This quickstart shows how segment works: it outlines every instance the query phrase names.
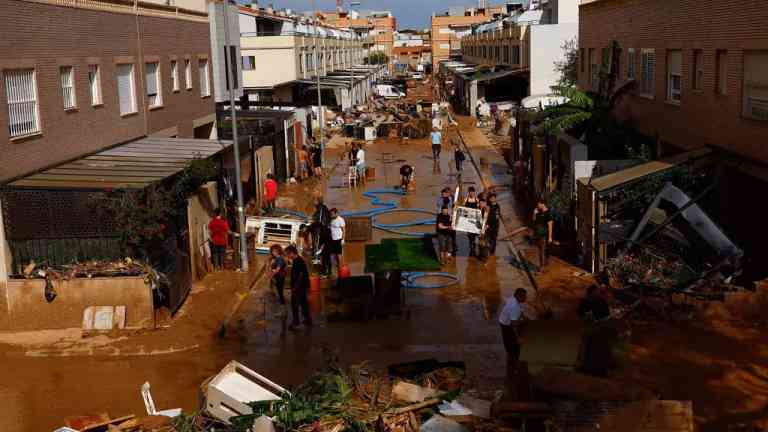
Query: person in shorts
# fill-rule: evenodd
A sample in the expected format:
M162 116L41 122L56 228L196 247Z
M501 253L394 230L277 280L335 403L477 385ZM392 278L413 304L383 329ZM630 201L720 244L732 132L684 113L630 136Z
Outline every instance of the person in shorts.
M412 166L408 164L403 164L400 169L401 181L401 186L403 193L407 193L409 185L413 178L414 170Z
M441 264L446 264L450 259L453 248L453 237L452 218L448 206L443 206L436 220L436 230L440 255Z
M329 251L332 263L335 261L337 270L337 275L341 274L341 268L343 265L343 249L345 234L345 221L339 214L339 210L333 207L330 211L331 217L330 228L331 240L329 246Z

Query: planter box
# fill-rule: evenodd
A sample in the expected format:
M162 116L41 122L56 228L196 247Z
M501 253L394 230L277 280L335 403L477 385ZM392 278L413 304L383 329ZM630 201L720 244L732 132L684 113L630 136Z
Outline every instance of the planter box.
M36 279L22 280L8 280L4 288L0 283L0 295L8 300L5 304L0 305L0 323L6 327L0 330L23 331L53 329L81 328L85 309L90 306L126 306L125 328L154 328L155 324L152 290L144 281L144 277L115 277L113 278L86 278L53 282L57 295L51 303L46 302L44 295L45 281Z

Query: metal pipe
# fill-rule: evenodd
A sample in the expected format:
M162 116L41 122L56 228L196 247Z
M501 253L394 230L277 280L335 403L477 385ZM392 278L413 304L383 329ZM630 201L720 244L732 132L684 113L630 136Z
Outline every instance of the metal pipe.
M240 272L249 272L245 223L243 191L241 179L240 152L234 91L234 75L226 77L229 84L229 94L231 115L234 159L235 163L235 181L237 200L237 207L238 229L240 236L239 247L240 251ZM228 23L228 16L230 0L225 0L223 5L225 46L224 52L225 62L225 70L229 73L237 74L237 64L231 65L229 63L230 55L229 51L230 47L230 39Z

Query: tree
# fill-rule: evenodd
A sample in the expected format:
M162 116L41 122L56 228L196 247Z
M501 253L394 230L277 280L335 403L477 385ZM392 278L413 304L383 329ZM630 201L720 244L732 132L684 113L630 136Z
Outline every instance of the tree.
M389 57L382 51L374 51L367 56L364 60L364 64L374 65L385 64L389 63Z
M578 70L578 48L577 39L575 38L565 42L562 46L564 53L563 59L555 62L555 68L560 75L558 82L558 87L573 87L577 84Z

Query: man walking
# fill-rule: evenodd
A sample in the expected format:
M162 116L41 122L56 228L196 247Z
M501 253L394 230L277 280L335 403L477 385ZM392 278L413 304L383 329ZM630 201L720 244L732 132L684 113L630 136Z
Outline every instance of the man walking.
M329 211L331 216L330 229L331 239L329 248L332 264L335 259L337 271L337 276L341 274L341 268L343 265L343 249L345 234L345 220L340 216L337 208L333 208Z
M549 245L553 243L553 218L544 200L539 198L533 214L533 220L532 237L539 251L539 256L540 270L548 263L548 252Z
M456 170L459 175L462 171L462 166L464 161L466 157L459 144L458 140L453 142L454 148L454 155Z
M514 294L514 297L508 300L502 309L498 319L500 324L503 342L508 358L508 363L515 364L519 362L522 341L521 336L521 325L524 320L529 319L524 315L523 306L527 299L527 294L526 290L522 288L517 288Z
M292 292L291 299L292 317L291 330L295 329L302 323L307 326L312 326L312 320L309 311L308 299L309 283L309 272L307 264L299 254L295 246L291 245L285 249L286 256L292 265L291 272L291 286ZM303 317L303 320L299 319Z
M225 254L230 230L230 226L226 219L222 218L222 210L217 208L213 219L209 222L208 227L211 245L211 251L214 269L216 271L221 271L224 267Z
M357 150L355 155L356 163L357 177L359 182L365 182L366 176L366 171L365 152L362 145L360 145Z
M433 158L434 162L438 163L439 161L441 151L442 139L442 134L437 128L433 128L430 136L431 138Z
M492 193L488 195L488 202L485 237L487 242L489 255L495 255L497 243L498 234L501 222L501 214L500 207L497 202L496 194Z
M330 235L330 224L331 218L329 209L324 203L322 196L317 196L316 201L315 212L313 216L313 222L312 226L314 251L316 257L319 252L323 271L323 275L327 275L330 271L330 255L329 251Z
M275 201L276 203L278 185L271 173L267 173L267 178L264 183L264 194L265 208L267 215L275 210Z
M281 246L277 244L270 246L270 252L272 259L270 267L271 279L273 281L280 305L285 305L284 290L285 280L287 272L287 265L283 256L283 250Z

